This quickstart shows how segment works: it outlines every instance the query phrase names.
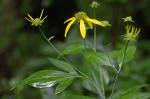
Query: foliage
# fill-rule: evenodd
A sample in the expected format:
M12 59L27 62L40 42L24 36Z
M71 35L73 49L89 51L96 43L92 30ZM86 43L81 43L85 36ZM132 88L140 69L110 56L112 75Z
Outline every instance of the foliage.
M0 71L0 98L5 99L11 98L18 99L49 99L50 96L53 99L100 99L109 99L112 90L115 77L119 70L121 70L112 96L113 99L147 99L150 97L147 83L149 83L149 40L135 41L130 41L126 50L126 56L124 60L124 52L126 43L119 33L123 33L124 36L129 38L124 40L130 40L130 33L125 35L122 28L126 26L129 23L122 24L122 17L129 15L133 16L134 21L136 25L131 24L134 28L138 27L142 27L141 38L146 39L148 35L146 37L146 27L150 23L148 9L149 0L139 1L135 2L127 0L106 0L98 3L98 6L91 8L90 1L81 0L73 1L63 1L47 0L37 1L37 5L32 1L28 0L14 1L13 3L9 0L2 0L0 3L0 10L1 14L0 19L0 58ZM71 6L76 7L81 10L81 9L88 14L90 18L96 19L109 20L112 26L105 29L96 27L97 36L96 43L93 43L94 31L89 28L85 23L87 35L84 44L84 42L79 35L77 26L78 22L74 25L72 27L69 32L70 37L66 38L65 41L61 41L63 37L59 38L59 34L64 35L64 26L63 22L78 10L71 9ZM44 14L48 14L48 17L42 25L41 29L45 29L44 33L47 43L41 36L39 31L34 31L39 28L31 28L24 18L27 12L31 14L35 18L36 14L39 18L39 14L42 8L45 8ZM50 40L49 37L53 36L57 37ZM17 87L11 91L9 90L17 85ZM96 18L93 14L95 8ZM48 46L54 43L54 47ZM101 22L106 22L110 25L107 20ZM54 51L56 47L59 51ZM25 86L25 85L30 85L33 87ZM137 40L136 37L131 39ZM66 11L62 11L64 7ZM58 15L56 12L60 10ZM145 23L141 24L141 21ZM40 88L36 89L32 87ZM59 20L64 20L60 22ZM61 31L62 27L63 31Z

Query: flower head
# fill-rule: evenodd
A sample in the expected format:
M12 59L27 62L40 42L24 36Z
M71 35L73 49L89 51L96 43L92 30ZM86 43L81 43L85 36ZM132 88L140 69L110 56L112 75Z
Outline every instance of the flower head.
M141 30L140 28L137 28L132 25L126 25L125 30L126 28L126 34L124 35L124 39L127 40L136 40Z
M131 16L126 16L128 17L122 18L124 21L125 22L135 22L133 21Z
M93 24L100 25L100 26L104 26L105 28L106 24L101 21L97 21L99 20L89 18L85 12L79 12L75 14L74 17L70 18L63 23L65 23L69 22L65 30L65 35L64 36L66 37L68 32L70 28L75 22L80 23L80 31L82 38L85 38L86 36L86 28L85 24L89 24L88 25L92 30L93 28Z
M31 21L31 25L34 26L41 26L44 21L47 17L46 15L42 20L42 14L43 16L44 8L41 13L39 18L35 18L35 20L31 15L27 13L27 14L29 18L24 17L26 18L25 19L29 21L30 23Z
M96 1L92 1L91 5L90 3L91 8L96 8L101 5Z

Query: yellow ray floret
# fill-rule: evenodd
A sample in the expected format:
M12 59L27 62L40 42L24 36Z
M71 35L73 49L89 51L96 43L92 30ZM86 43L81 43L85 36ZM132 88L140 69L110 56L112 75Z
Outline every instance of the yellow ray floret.
M83 20L81 18L80 23L80 31L82 38L85 38L86 36L86 28Z
M93 24L99 25L104 27L108 25L106 24L102 21L97 21L99 20L89 18L85 12L79 12L75 14L74 17L72 17L65 21L64 24L68 22L69 22L66 27L65 31L65 35L64 36L66 37L68 32L72 25L76 22L76 23L80 23L80 33L82 38L84 39L86 36L86 24L91 28L89 29L93 29Z

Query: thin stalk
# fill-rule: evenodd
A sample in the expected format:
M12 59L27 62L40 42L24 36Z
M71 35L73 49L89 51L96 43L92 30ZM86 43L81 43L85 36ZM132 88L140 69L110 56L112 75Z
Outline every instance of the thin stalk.
M128 40L125 45L125 47L123 55L123 59L121 65L120 64L119 69L116 75L114 83L112 89L110 99L112 99L112 98L116 84L117 81L122 68L123 67L126 56L127 49L129 42L129 40Z
M96 38L97 36L96 25L94 25L94 49L95 53L97 48L96 47L96 40L97 42ZM93 8L93 15L95 19L96 17L96 10L97 9Z
M60 56L62 56L61 52L52 44L50 40L48 40L48 39L41 28L40 26L39 29L45 39L52 47Z

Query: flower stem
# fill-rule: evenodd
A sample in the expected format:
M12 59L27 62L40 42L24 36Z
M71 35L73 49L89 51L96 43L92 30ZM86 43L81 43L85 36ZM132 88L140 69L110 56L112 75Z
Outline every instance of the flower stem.
M127 49L129 42L129 40L128 40L125 45L125 47L123 55L123 59L121 65L120 64L119 69L116 75L114 83L112 89L110 99L112 99L112 98L116 84L120 73L122 68L123 67L126 56Z
M94 50L96 53L96 36L97 34L96 31L97 33L96 29L96 25L94 25ZM96 17L96 10L97 9L93 8L93 15L95 19Z
M41 28L40 26L39 29L45 39L52 47L60 56L62 56L61 52L54 46L50 40L48 40L48 39Z

